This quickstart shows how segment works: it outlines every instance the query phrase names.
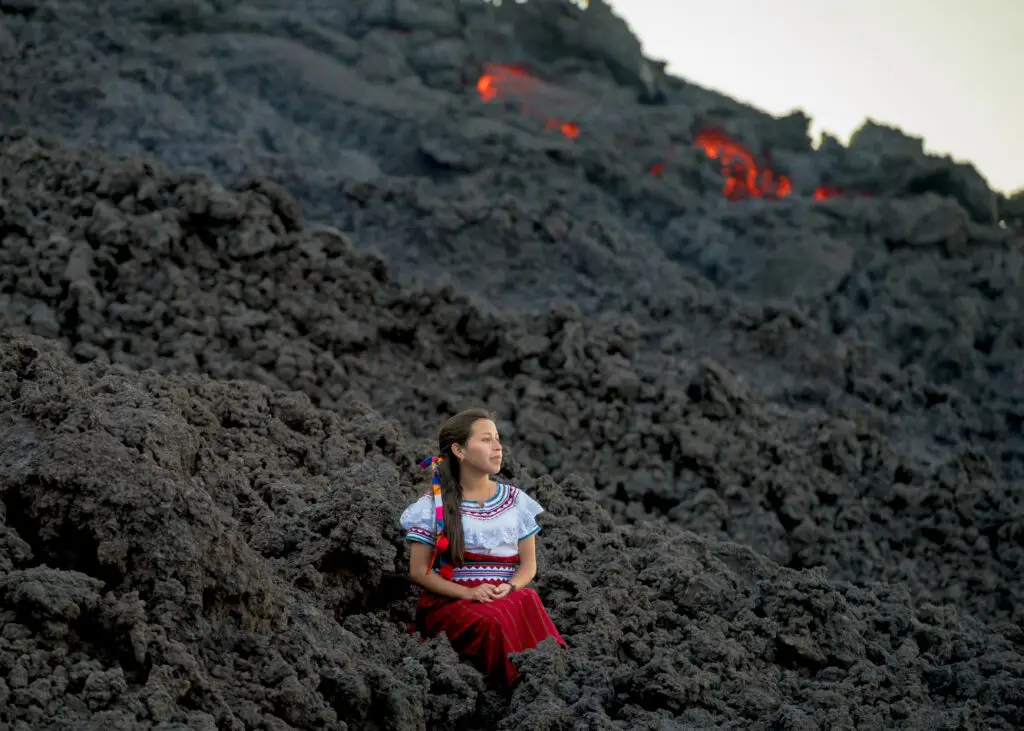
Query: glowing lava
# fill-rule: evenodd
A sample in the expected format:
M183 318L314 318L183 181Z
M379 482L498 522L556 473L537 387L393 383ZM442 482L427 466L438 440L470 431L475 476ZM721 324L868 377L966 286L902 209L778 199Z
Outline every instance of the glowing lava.
M778 175L768 168L760 168L755 162L753 155L742 146L719 130L707 130L698 134L694 143L704 151L707 156L720 161L724 178L723 193L729 200L740 200L752 198L782 199L792 194L792 185L786 176Z
M822 186L817 188L813 196L815 200L824 200L842 196L846 194L845 191L840 188L829 186Z
M536 80L523 69L512 65L486 64L484 73L477 82L477 90L484 102L491 102L498 98L511 95L520 96L527 96L536 84Z
M580 132L577 124L569 122L558 122L550 119L546 124L546 130L558 129L566 138L574 139L579 136Z
M759 199L783 199L793 194L792 184L786 176L779 174L767 167L758 165L753 154L719 129L710 128L697 134L694 144L709 157L720 161L724 178L723 195L730 200ZM831 186L821 186L813 193L813 199L819 201L852 194L840 188ZM654 176L662 174L674 155L670 155L648 167L647 174ZM866 197L866 194L853 194Z
M590 103L568 91L546 83L532 75L522 67L513 64L485 64L483 75L476 82L476 89L484 104L507 99L518 101L524 113L544 120L544 130L560 132L567 139L576 139L581 133L578 123L565 120L579 114L581 106ZM768 166L758 164L753 154L721 130L710 128L698 133L694 142L708 157L719 161L724 179L722 193L730 201L752 199L780 200L793 194L793 186L787 177L774 171ZM814 200L822 200L847 195L847 191L829 186L821 186L813 193ZM654 176L662 174L673 157L673 150L667 156L648 167L647 174ZM551 116L554 109L563 109L566 117L559 118Z
M486 103L505 98L514 98L522 104L524 112L533 116L545 116L545 130L557 130L568 139L575 139L581 133L578 124L568 121L546 118L546 115L538 115L532 108L532 101L544 95L546 85L518 66L503 64L486 64L483 74L477 82L476 87L482 101Z

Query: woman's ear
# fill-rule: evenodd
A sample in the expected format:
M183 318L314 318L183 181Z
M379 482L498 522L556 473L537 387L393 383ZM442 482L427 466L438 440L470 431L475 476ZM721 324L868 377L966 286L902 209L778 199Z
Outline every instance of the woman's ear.
M462 449L460 445L454 443L451 448L452 453L460 462L463 458Z

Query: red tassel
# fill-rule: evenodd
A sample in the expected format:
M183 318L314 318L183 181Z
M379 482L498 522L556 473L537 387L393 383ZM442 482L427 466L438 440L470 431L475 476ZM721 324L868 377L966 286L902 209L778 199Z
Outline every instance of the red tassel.
M438 552L443 552L449 548L449 542L446 536L442 535L437 539L435 547Z
M441 566L439 572L441 577L447 580L451 581L454 574L454 569L451 564Z

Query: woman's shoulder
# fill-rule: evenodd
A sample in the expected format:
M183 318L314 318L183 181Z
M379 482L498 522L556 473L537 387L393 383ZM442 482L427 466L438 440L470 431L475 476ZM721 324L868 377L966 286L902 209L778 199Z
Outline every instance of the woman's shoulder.
M499 501L504 505L508 507L518 507L522 504L524 500L530 500L529 495L518 486L509 482L501 481L497 482L498 489L494 499Z
M520 510L533 510L538 509L543 510L538 501L521 488L510 483L502 483L508 492L509 501Z
M404 509L401 516L401 522L405 523L418 520L423 521L430 517L433 512L433 495L430 493L426 493L413 502L408 504Z
M408 504L408 507L411 508L416 506L420 506L428 504L433 505L433 496L432 492L428 491L419 496L416 500Z

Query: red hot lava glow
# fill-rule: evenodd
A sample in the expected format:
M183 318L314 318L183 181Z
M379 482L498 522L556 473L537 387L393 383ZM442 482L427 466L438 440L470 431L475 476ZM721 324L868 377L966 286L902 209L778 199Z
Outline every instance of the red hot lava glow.
M790 181L785 175L778 174L769 168L757 164L753 155L742 145L718 129L708 129L698 133L693 144L711 158L720 161L724 180L722 192L727 199L734 201L749 199L782 199L791 195L794 190ZM824 200L847 194L841 189L828 186L819 186L813 195L814 200ZM652 165L648 170L648 175L659 176L665 169L667 161L663 160Z
M720 162L724 180L723 193L727 199L734 201L748 199L782 199L791 195L794 189L788 178L764 166L759 166L750 151L718 129L709 129L698 133L695 143L707 156ZM548 117L532 108L532 102L539 100L543 108L550 109L558 106L564 93L532 76L520 66L501 64L486 64L483 75L477 80L476 89L482 101L488 103L501 99L512 98L520 102L525 113L545 118L545 130L557 130L568 139L576 139L581 133L577 123ZM813 194L814 200L822 200L846 194L842 190L822 185ZM653 176L657 176L664 172L668 159L656 162L646 171Z
M484 73L477 82L476 87L482 101L487 103L500 99L512 97L520 101L526 114L534 114L529 103L532 98L543 95L544 84L520 67L512 65L496 64L486 64ZM545 130L557 130L567 138L574 139L580 135L579 126L574 122L551 119L545 119Z
M815 200L823 200L841 196L846 193L843 189L830 186L821 186L815 190L814 197Z
M508 65L486 64L485 69L485 74L481 76L476 85L477 90L483 102L492 102L500 96L506 96L510 93L521 92L528 93L533 85L534 79L525 71L519 67Z
M720 161L724 179L723 194L730 200L740 200L752 198L762 198L779 199L789 196L792 192L792 186L787 177L775 174L772 170L758 167L753 156L741 145L718 130L707 130L696 135L695 144L709 157Z

